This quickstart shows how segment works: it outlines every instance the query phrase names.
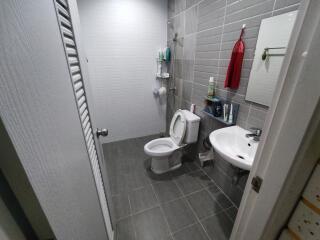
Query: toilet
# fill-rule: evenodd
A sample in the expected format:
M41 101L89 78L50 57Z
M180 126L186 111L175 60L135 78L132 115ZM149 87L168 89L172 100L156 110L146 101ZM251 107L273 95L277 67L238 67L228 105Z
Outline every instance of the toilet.
M180 157L180 151L177 151L189 144L197 142L200 121L200 117L187 110L183 110L179 109L175 113L171 121L169 133L170 133L170 137L162 138L155 139L149 142L144 146L144 150L146 154L152 157L151 164L151 170L157 174L161 174L178 168L182 165Z

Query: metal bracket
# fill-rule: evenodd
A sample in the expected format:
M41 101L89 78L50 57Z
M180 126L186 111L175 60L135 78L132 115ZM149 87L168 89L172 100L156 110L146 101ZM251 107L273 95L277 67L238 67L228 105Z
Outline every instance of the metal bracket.
M256 176L252 179L251 186L252 184L252 188L255 192L259 193L262 183L263 183L263 179L261 177L257 176Z

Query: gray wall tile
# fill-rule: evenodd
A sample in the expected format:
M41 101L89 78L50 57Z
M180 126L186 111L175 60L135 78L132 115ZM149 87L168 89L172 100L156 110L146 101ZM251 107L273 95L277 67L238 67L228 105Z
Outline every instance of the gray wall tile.
M177 14L185 10L186 8L186 0L175 0L175 13Z
M200 2L202 0L186 0L186 8L188 8Z
M175 1L173 0L169 0L168 3L168 18L172 18L175 14Z
M273 12L273 16L279 15L282 14L289 12L294 11L299 9L299 4L294 4L296 5L292 5L288 7L283 8L276 10Z
M194 76L194 60L183 60L182 65L182 76L183 80L187 80L188 81L193 82Z
M274 0L267 0L269 1L264 1L261 3L239 11L226 15L225 24L231 23L237 21L239 21L243 19L253 17L257 15L264 14L272 11L274 3Z
M195 55L196 41L196 37L193 33L193 35L189 35L184 37L183 52L183 59L190 60L194 60Z
M197 31L197 25L198 21L197 17L198 11L198 7L197 5L193 7L188 9L186 12L185 17L185 34L189 34L193 33Z
M192 86L192 82L187 81L183 81L183 89L182 96L184 100L189 101L191 100Z
M296 5L300 3L300 0L276 0L275 6L275 10L276 8L277 10L281 8L287 7L293 5L295 5L296 3Z
M168 41L169 46L176 45L176 61L174 61L176 76L175 83L178 89L174 97L168 97L167 126L170 125L172 114L179 108L189 108L191 103L196 104L196 113L201 119L198 142L188 149L188 157L197 158L198 152L204 151L202 141L211 131L225 126L211 119L201 112L204 106L204 99L207 94L209 77L215 77L217 95L240 104L239 114L237 120L237 125L247 129L251 127L263 127L268 108L244 100L247 88L260 26L261 20L276 15L295 10L298 8L300 0L192 0L169 0L168 9L169 22ZM239 38L241 26L246 23L244 38L246 49L242 69L240 85L237 90L233 90L224 88L224 82L232 51L235 41ZM246 178L240 180L239 184L235 185L231 182L233 171L230 165L219 162L211 173L219 185L235 204L239 204ZM174 44L172 40L174 33L178 33L178 42Z

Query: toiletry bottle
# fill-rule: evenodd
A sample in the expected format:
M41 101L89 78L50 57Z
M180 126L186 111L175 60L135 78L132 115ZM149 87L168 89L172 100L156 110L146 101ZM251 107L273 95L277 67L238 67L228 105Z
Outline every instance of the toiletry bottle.
M224 121L227 122L228 118L228 106L229 108L228 104L224 104L223 107L223 111Z
M166 62L169 62L171 57L171 51L169 47L167 47L165 53L166 57L165 58Z
M211 98L211 100L214 96L214 78L212 77L211 76L209 80L208 93L208 98Z
M164 56L163 51L161 48L158 53L159 55L159 62L162 62L164 60Z
M195 109L196 105L195 104L191 104L190 108L190 112L195 113Z
M215 98L212 99L213 103L213 115L216 117L221 117L222 115L222 104L220 100L220 99L215 97Z
M230 104L230 109L228 122L231 123L233 123L233 104Z

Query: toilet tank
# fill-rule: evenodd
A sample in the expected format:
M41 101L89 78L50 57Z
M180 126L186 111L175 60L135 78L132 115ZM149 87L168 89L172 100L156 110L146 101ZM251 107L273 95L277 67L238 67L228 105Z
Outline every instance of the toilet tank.
M198 138L199 127L200 121L200 117L187 110L182 110L185 116L187 124L186 129L184 140L184 143L188 143L187 144L196 142Z

